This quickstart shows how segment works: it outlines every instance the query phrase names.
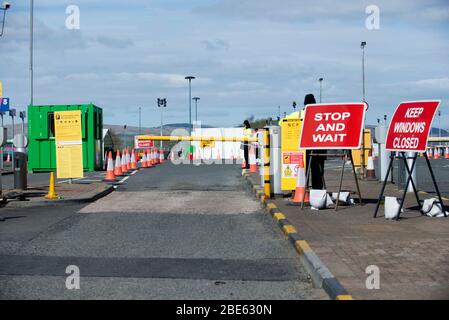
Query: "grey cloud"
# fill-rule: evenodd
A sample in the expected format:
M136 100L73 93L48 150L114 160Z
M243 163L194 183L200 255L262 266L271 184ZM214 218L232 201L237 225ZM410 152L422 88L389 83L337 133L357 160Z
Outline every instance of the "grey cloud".
M224 40L218 39L214 40L208 40L202 41L202 44L206 50L214 51L227 50L230 48L229 42Z
M195 8L193 12L199 14L210 14L223 17L234 18L272 20L280 22L321 22L331 20L337 20L345 23L349 20L355 20L364 21L367 16L365 12L365 8L370 5L377 5L380 9L381 17L386 17L392 21L397 19L410 21L417 24L430 21L449 22L449 3L445 0L412 0L408 1L398 0L352 0L348 1L322 0L282 0L278 1L266 0L222 0L216 3Z
M106 47L116 49L125 49L134 46L134 43L132 39L126 38L121 38L110 36L104 35L100 35L95 38L96 42Z

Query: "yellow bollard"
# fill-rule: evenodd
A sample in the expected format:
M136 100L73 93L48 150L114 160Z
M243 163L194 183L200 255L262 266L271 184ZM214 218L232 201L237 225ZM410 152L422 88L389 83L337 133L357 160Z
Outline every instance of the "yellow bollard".
M54 172L51 172L50 175L49 191L47 195L44 197L47 199L53 200L54 199L59 199L59 196L56 194L55 189L55 181Z

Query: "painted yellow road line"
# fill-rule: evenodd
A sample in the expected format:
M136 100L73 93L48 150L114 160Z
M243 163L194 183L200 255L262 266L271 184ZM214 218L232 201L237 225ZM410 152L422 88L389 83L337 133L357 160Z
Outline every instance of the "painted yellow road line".
M353 300L353 297L350 295L338 295L336 298L336 300Z

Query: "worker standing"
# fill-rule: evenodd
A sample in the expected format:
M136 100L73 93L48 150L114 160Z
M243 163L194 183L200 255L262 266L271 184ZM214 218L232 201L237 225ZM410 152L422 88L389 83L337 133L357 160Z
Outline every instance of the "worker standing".
M306 167L311 166L312 185L312 189L323 189L324 185L324 167L326 156L320 154L325 154L328 152L325 150L307 150L306 155ZM306 94L304 102L304 107L311 104L316 104L315 98L313 94ZM310 156L310 153L319 154L319 156ZM307 183L308 185L308 180Z
M245 166L242 170L242 175L244 175L250 167L249 158L249 151L250 143L251 142L247 141L242 142L242 143L244 154ZM245 120L243 124L244 124L243 134L245 138L251 138L252 136L252 131L251 126L248 120Z

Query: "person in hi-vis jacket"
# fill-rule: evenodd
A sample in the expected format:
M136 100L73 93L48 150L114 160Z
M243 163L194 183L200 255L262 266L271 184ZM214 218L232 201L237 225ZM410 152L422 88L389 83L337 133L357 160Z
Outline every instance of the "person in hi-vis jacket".
M250 142L248 141L244 142L242 142L244 154L245 166L242 170L242 174L245 174L250 167L249 160L249 152ZM251 126L248 120L245 120L243 124L244 124L243 134L245 138L251 138L252 136L252 131Z

